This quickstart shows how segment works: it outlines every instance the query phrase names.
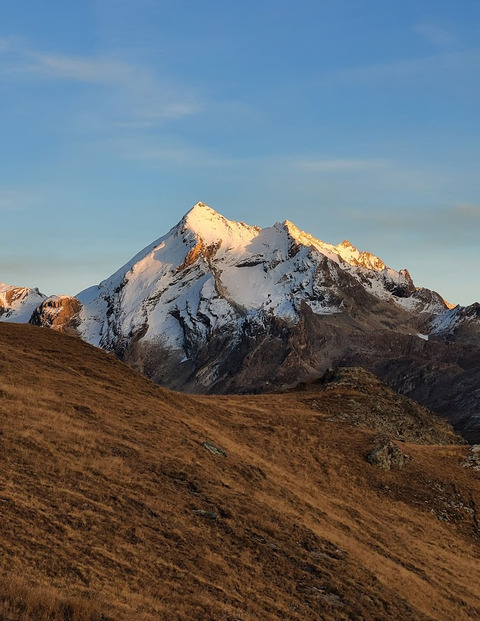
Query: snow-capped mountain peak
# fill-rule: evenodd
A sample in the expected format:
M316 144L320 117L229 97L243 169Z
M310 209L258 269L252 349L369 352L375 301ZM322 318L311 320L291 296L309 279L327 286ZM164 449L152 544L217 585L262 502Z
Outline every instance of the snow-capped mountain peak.
M161 342L169 349L181 351L189 358L196 349L204 345L216 330L239 335L246 321L263 325L267 316L291 323L298 323L303 303L318 315L342 313L353 289L364 290L366 294L417 312L431 311L438 300L416 295L416 289L408 273L391 270L375 255L359 251L347 240L336 246L324 242L301 230L288 220L263 228L229 220L200 201L168 233L145 248L113 275L98 286L83 291L77 297L82 304L78 330L87 341L111 349L121 348L135 336L146 342Z
M199 202L184 216L178 226L181 228L181 232L191 232L199 238L206 244L215 244L221 241L224 246L228 245L235 248L249 242L253 238L257 235L260 230L258 227L248 225L243 222L238 222L229 220L208 206L201 202Z
M34 310L47 297L36 288L32 288L15 286L4 283L0 283L0 317L2 321L19 322L28 322Z

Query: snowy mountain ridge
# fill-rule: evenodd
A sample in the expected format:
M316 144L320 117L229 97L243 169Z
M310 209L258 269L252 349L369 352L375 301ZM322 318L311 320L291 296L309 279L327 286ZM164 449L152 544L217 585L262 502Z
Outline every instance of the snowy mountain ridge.
M407 270L396 271L387 267L381 259L368 252L361 252L346 240L336 246L322 241L301 230L288 220L263 229L227 219L200 201L167 234L150 244L107 279L75 296L80 305L76 329L84 339L93 344L110 349L115 348L118 342L142 331L144 340L161 340L168 347L183 348L186 332L193 331L202 341L216 328L247 318L262 325L265 314L295 324L299 319L300 306L306 303L315 314L324 315L344 312L345 303L342 280L351 277L374 297L394 304L410 312L441 314L451 307L437 293L415 287ZM34 309L46 299L39 291L5 286L3 296L16 296L13 304L3 303L4 319L28 322ZM50 325L56 326L55 319L63 302L53 295L43 306ZM34 321L42 323L41 312L36 312Z
M236 331L245 320L262 325L266 316L272 316L291 324L298 322L302 304L307 304L314 313L322 315L343 312L345 304L341 280L347 276L355 280L371 295L417 312L444 312L448 306L437 294L426 296L415 287L406 269L398 272L387 267L378 257L358 250L346 241L336 246L318 240L287 221L263 229L228 220L203 203L197 203L169 233L152 243L108 279L76 295L82 306L79 318L79 333L88 342L109 349L116 349L121 342L140 334L143 341L161 341L167 348L184 350L184 357L189 357L188 341L196 341L195 347L202 343L216 330L228 325Z

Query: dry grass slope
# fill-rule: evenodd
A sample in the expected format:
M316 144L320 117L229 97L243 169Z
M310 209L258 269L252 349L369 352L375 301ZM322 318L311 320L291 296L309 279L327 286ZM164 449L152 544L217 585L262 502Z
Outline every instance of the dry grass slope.
M254 396L187 396L160 389L107 354L76 339L33 326L0 324L0 618L7 620L174 620L345 619L460 620L480 617L479 472L460 467L468 448L457 444L446 427L437 444L399 443L409 459L402 470L382 471L364 461L379 432L368 428L369 417L349 421L346 415L354 400L364 412L389 404L380 384L337 384L324 391L313 387L292 393ZM211 453L202 443L208 440L227 454Z

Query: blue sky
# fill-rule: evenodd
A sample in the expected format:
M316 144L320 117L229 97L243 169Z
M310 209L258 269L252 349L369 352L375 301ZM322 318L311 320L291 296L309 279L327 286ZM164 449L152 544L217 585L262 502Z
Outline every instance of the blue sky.
M166 233L196 201L203 201L229 218L265 227L285 218L324 241L337 243L347 238L358 247L375 253L394 269L408 268L417 285L436 289L451 302L465 304L480 300L480 282L476 274L480 259L480 3L476 0L245 0L241 2L194 0L27 0L0 4L0 282L38 287L46 293L74 293L107 277L148 243Z

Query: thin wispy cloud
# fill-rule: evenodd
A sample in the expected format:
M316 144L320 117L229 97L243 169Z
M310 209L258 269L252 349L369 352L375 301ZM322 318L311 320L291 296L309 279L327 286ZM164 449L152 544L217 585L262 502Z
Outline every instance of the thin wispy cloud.
M306 172L319 173L351 172L360 171L375 170L380 168L384 168L390 165L389 160L379 159L367 159L333 158L331 159L300 159L294 163L297 168Z
M440 46L448 45L455 42L457 38L455 34L443 27L434 24L424 23L416 26L414 31L429 43L433 45Z
M302 178L305 183L314 185L320 183L322 188L330 187L335 189L339 197L346 187L350 196L351 187L358 187L358 197L381 197L388 196L389 204L399 196L409 192L417 193L421 192L423 196L436 196L440 193L449 192L452 182L452 175L434 166L420 165L414 165L407 161L393 158L351 158L307 157L296 156L289 158L285 158L285 168L289 167L296 173L303 173Z
M257 169L276 171L281 175L301 173L311 174L334 173L352 173L366 171L376 171L387 168L395 168L390 161L384 159L352 158L305 157L300 155L272 155L245 157L236 157L214 153L210 150L185 143L181 144L176 141L169 142L149 136L137 136L112 141L110 145L113 151L125 159L155 163L162 166L186 166L196 168L202 168L251 167Z
M147 166L164 170L175 167L183 167L185 171L203 169L228 169L247 172L253 177L260 175L283 180L288 179L301 179L304 186L317 187L317 181L321 181L323 189L327 185L338 188L338 184L347 181L354 182L362 186L362 190L368 194L405 191L420 192L426 195L432 193L447 192L452 181L451 176L444 171L433 167L409 165L407 162L384 158L329 157L328 155L280 154L241 156L206 148L170 137L141 133L111 140L102 146L117 157Z
M23 190L14 188L0 188L0 213L13 213L27 211L37 206L40 200L38 196Z
M125 159L140 161L149 161L166 164L202 167L252 166L256 168L263 167L296 173L324 173L374 171L389 167L394 168L395 164L386 159L378 158L348 158L320 156L307 156L299 154L282 155L278 154L247 156L236 156L228 153L215 151L173 138L144 133L139 135L132 135L112 140L108 143L108 147L112 152Z
M72 57L48 54L31 54L32 62L25 64L19 68L20 71L32 73L44 77L55 79L97 84L117 84L122 85L134 81L145 81L145 76L137 75L134 67L126 63L108 59Z
M359 222L367 223L376 230L380 231L410 234L414 233L428 241L429 245L440 246L459 246L477 243L480 232L480 205L452 204L434 208L409 208L396 211L362 210L348 210L345 214Z
M480 49L466 51L443 53L420 58L416 58L392 62L374 64L350 69L336 73L332 78L336 84L350 85L354 84L361 85L379 83L410 82L414 81L431 82L437 80L444 80L449 77L456 78L460 76L477 76L480 69Z
M138 137L131 137L111 141L109 144L110 149L120 157L127 160L139 162L144 162L150 165L162 167L174 166L175 167L181 166L190 168L219 166L222 162L224 166L228 164L227 158L222 160L213 156L208 150L190 145L169 144L165 141L161 141L157 144L148 138Z
M0 38L0 52L2 52L6 51L9 47L9 40L4 38Z
M197 96L193 97L187 88L173 83L168 79L158 75L148 67L110 57L92 56L71 56L34 50L24 41L12 39L0 39L0 73L6 78L59 81L68 81L80 84L103 87L105 92L110 92L113 100L113 110L123 107L125 122L147 127L165 119L171 119L194 115L204 106Z

